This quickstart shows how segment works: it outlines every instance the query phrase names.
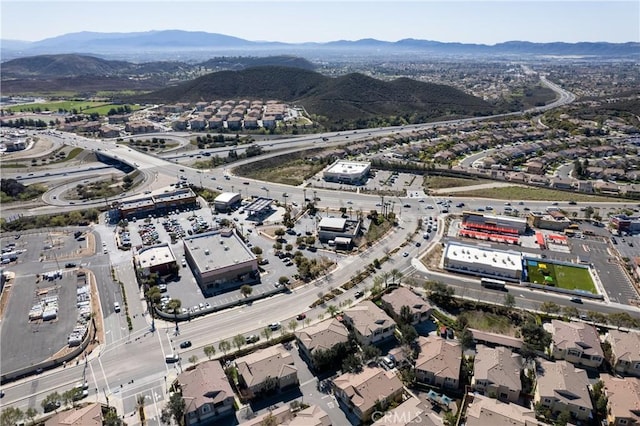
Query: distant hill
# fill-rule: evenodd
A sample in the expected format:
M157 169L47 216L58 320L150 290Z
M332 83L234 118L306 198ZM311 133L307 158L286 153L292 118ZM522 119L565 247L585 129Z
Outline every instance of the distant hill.
M105 60L97 57L72 54L62 54L58 55L43 55L21 58L8 61L2 64L2 79L15 78L30 78L39 77L44 78L94 75L107 76L118 75L131 69L131 64L124 61Z
M114 58L153 60L167 59L198 60L204 56L245 56L290 55L319 57L354 53L383 57L390 54L405 55L417 52L441 56L462 55L485 56L588 56L605 58L620 57L640 58L640 43L635 42L623 43L590 42L572 43L534 43L523 41L511 41L494 45L451 43L414 39L405 39L394 42L382 41L371 38L353 41L341 40L324 43L292 43L253 41L215 33L174 30L124 33L108 33L84 32L67 34L34 42L11 40L1 40L2 57L7 59L45 54L76 53L97 55Z
M180 72L190 72L203 67L212 70L230 69L239 70L250 67L269 65L278 65L313 70L315 65L303 58L288 55L259 57L231 57L213 58L196 64L177 61L159 61L139 63L133 63L125 61L109 60L93 56L73 54L60 54L58 55L42 55L19 58L7 61L2 64L2 79L25 78L41 78L46 79L64 77L87 76L92 75L105 77L112 76L136 76L152 74L174 74Z
M164 103L207 101L218 99L243 98L274 99L302 105L309 113L326 117L331 122L343 120L366 120L381 116L410 116L417 120L449 116L470 116L487 114L492 111L492 106L483 100L448 86L421 82L405 78L387 82L356 73L334 78L306 70L282 67L257 67L239 71L225 71L214 73L171 87L141 96L136 96L133 100L141 102Z

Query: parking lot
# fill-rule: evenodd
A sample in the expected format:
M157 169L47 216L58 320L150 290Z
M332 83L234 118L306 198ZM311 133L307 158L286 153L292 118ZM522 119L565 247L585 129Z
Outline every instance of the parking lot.
M133 247L151 243L169 242L180 267L179 275L176 280L167 280L162 287L165 304L171 298L181 299L183 313L200 314L218 307L234 303L246 298L239 289L207 297L202 292L190 268L185 260L182 238L200 232L217 229L228 224L234 224L238 233L243 235L249 247L259 247L261 251L260 256L263 260L260 265L261 271L260 283L252 285L252 296L286 290L279 285L279 277L288 277L293 282L297 269L294 263L287 257L277 255L273 246L276 241L272 231L279 226L270 225L268 221L260 226L249 218L241 206L235 211L228 213L215 213L209 207L181 212L173 212L163 217L139 219L129 221L127 226L131 243ZM282 237L281 242L283 249L289 244L293 246L292 253L298 250L296 242L299 236L310 236L316 229L316 218L305 217L294 229ZM320 256L336 257L332 250L322 250L322 245L318 242L314 245L320 249L310 249L306 247L302 253L309 258ZM282 217L277 210L272 216Z
M3 324L0 336L2 343L0 350L2 374L8 372L44 361L66 346L68 337L76 324L78 313L76 306L77 265L83 260L80 256L90 255L89 240L79 241L74 238L73 230L58 230L48 233L23 233L19 239L5 237L0 240L3 248L14 242L16 251L22 251L14 262L2 266L16 277L8 282L5 291L8 302L4 305ZM49 320L29 320L29 313L32 307L46 299L50 301L49 307L57 307L57 318ZM44 278L47 273L51 273L52 279ZM58 270L61 274L53 274Z

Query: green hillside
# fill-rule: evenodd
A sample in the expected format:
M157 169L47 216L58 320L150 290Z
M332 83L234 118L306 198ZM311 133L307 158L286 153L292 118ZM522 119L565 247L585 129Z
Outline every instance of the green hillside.
M324 117L328 123L357 123L362 126L382 117L403 117L405 122L418 122L437 118L486 115L493 111L492 105L480 99L448 86L421 82L405 78L387 82L359 74L351 74L334 78L325 76L315 72L294 68L269 66L252 68L240 71L225 71L209 74L185 83L134 98L140 102L168 103L205 101L243 98L272 99L303 105L308 113Z

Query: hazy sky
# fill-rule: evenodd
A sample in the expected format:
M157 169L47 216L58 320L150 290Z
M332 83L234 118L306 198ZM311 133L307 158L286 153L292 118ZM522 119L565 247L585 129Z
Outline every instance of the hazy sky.
M170 29L203 31L234 36L254 41L315 42L369 38L390 41L408 38L453 42L492 44L512 40L522 40L536 42L554 42L604 41L613 42L640 41L640 1L516 0L488 1L471 0L463 1L452 0L442 1L421 0L405 1L371 0L315 1L306 0L290 1L265 0L259 1L227 0L172 1L158 0L102 0L62 1L0 0L0 38L34 41L68 33L84 31L109 32L131 32Z

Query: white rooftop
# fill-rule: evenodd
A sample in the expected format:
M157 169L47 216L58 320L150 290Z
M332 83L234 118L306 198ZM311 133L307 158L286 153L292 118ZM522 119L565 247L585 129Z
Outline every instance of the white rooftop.
M508 268L512 267L516 269L522 268L521 256L521 252L497 250L486 247L461 244L454 242L449 242L447 246L445 254L448 259L460 262L486 265L491 267Z
M323 229L339 230L341 231L345 228L347 220L348 219L340 218L323 217L319 223L318 228Z
M240 195L239 193L227 192L223 192L214 199L214 202L221 203L227 203L231 202L234 198Z
M338 161L327 169L327 173L342 174L360 174L369 168L371 164L370 162L341 161Z

